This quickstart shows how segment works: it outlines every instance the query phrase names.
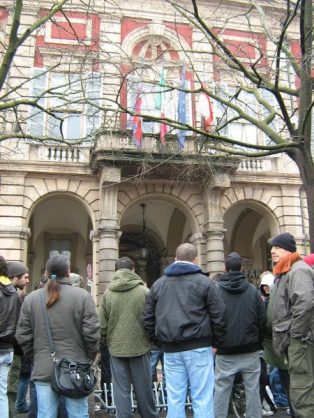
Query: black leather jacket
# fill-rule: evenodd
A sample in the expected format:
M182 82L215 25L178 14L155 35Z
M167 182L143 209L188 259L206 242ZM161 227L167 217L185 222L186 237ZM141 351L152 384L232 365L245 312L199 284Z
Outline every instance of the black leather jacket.
M11 283L7 284L6 281L0 281L0 350L12 349L15 343L15 333L18 320L20 312L21 305L21 301L15 288Z

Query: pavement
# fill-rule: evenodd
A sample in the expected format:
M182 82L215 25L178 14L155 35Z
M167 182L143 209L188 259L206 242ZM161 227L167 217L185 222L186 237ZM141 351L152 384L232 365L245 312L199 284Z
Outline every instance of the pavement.
M286 413L286 410L279 410L272 416L275 418L288 418L291 416ZM113 414L108 414L104 412L99 411L97 412L96 413L96 418L112 418L116 416ZM28 414L26 413L22 413L24 414L16 414L16 418L28 418ZM166 413L162 411L159 415L160 418L166 417ZM192 412L187 412L187 418L193 417L193 416ZM228 414L228 418L234 418L234 414L230 414L229 416ZM135 413L134 418L140 418L140 417L137 413L136 415Z
M90 401L89 403L92 411L95 410L95 413L90 413L90 418L114 418L115 414L105 412L104 410L99 409L101 405L100 404L96 399L93 409ZM283 409L285 410L277 410L274 415L271 415L275 418L290 418L290 414L287 414L287 410ZM28 413L22 413L20 414L16 414L14 418L28 418ZM186 416L186 418L193 418L193 412L189 409L187 409ZM166 411L160 411L158 416L160 417L158 418L165 418L167 414ZM135 413L133 418L141 418L139 414ZM235 415L229 413L228 418L235 418ZM215 417L218 418L220 417Z

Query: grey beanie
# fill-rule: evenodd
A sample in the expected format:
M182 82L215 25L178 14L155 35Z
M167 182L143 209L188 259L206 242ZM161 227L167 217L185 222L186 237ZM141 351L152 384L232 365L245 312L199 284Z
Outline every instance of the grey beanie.
M270 245L282 248L290 252L296 252L297 248L296 249L296 244L294 236L288 232L287 232L280 234L271 239Z
M8 276L9 278L18 277L24 275L24 274L29 272L28 268L22 262L18 261L8 261L7 264L8 272Z

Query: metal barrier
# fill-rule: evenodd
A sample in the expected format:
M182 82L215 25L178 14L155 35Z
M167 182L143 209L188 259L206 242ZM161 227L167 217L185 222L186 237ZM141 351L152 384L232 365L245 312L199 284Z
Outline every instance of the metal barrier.
M96 412L100 411L107 413L114 414L116 411L114 396L112 388L112 383L108 384L105 383L104 386L103 397L101 389L94 392L96 404ZM163 382L154 382L152 387L156 408L158 412L167 410L167 396L166 389ZM131 384L131 394L132 410L135 415L137 407L133 386ZM185 405L187 409L192 409L192 403L188 392Z

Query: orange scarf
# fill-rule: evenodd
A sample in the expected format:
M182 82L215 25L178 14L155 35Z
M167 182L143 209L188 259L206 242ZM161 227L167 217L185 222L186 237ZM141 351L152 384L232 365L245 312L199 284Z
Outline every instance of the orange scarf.
M273 270L273 275L278 276L288 272L291 270L291 266L297 261L302 260L302 259L298 252L294 252L289 254L278 262L274 267Z

